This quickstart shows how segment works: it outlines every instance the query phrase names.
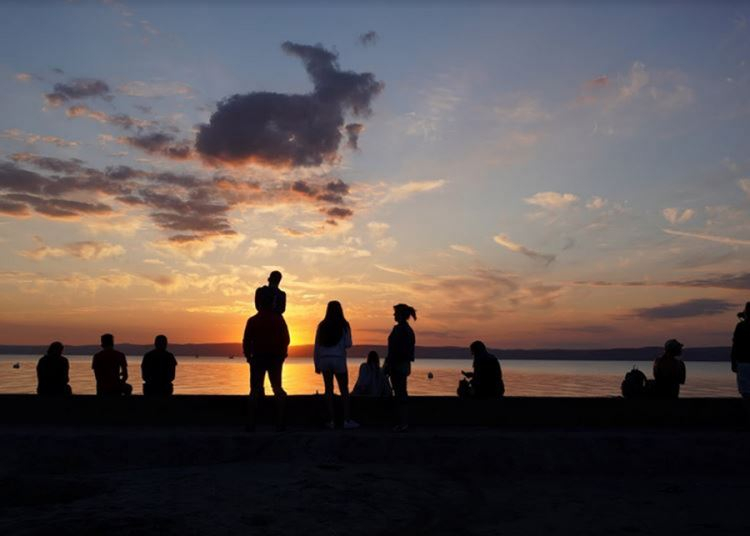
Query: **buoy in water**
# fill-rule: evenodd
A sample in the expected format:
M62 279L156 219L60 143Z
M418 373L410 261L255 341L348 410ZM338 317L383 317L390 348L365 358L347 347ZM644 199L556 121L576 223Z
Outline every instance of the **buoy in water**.
M428 380L432 380L434 377L433 373L431 371L429 372L428 372L427 376Z
M12 367L15 369L20 369L20 364L21 363L17 362L12 365Z

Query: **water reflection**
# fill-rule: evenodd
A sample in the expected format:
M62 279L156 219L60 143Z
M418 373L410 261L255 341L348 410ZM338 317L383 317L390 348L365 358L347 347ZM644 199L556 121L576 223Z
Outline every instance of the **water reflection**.
M619 396L622 377L634 365L629 362L597 361L502 361L507 396ZM180 357L175 386L175 394L247 394L249 390L249 366L241 359ZM422 360L416 362L409 383L410 395L455 395L461 369L470 369L470 362L462 360ZM734 376L729 369L729 363L687 362L688 381L681 391L681 396L690 397L715 396L738 397ZM38 358L31 356L0 356L0 393L34 393L36 388L35 364ZM310 359L291 358L287 360L283 372L284 388L290 394L312 394L323 391L322 377L315 374ZM70 378L73 391L78 394L95 394L95 385L89 357L70 357ZM130 358L130 377L136 393L142 393L140 377L140 359ZM349 359L350 386L356 381L360 359ZM652 363L644 362L637 365L650 376ZM18 370L11 366L16 362L22 363ZM266 391L271 393L270 384L266 380ZM428 379L428 372L433 373L433 379Z

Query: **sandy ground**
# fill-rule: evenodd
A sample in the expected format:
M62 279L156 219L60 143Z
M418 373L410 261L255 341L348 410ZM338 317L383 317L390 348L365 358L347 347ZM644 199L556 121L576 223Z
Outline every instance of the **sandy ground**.
M750 468L745 465L749 435L746 431L717 430L576 430L420 429L399 436L380 428L350 432L298 429L279 434L264 430L249 435L233 428L88 428L13 428L0 429L0 534L432 534L709 534L748 534L750 523L746 505L750 495Z

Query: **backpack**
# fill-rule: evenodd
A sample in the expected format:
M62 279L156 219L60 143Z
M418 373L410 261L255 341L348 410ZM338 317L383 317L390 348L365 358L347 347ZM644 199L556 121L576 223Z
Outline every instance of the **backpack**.
M647 378L645 374L634 366L631 371L627 372L621 386L621 391L624 398L641 398L645 397L647 388Z

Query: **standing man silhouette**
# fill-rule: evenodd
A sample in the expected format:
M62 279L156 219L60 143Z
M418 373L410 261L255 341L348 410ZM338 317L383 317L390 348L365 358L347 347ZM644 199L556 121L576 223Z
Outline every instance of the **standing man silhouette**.
M277 430L282 431L284 427L284 409L286 394L282 387L282 370L284 361L288 354L288 348L290 341L288 329L284 317L272 310L273 296L269 293L261 293L258 313L248 319L243 338L243 352L250 366L250 393L249 397L247 431L253 431L255 426L259 401L264 395L263 386L267 372L274 394L277 411Z
M282 278L281 272L275 270L270 273L268 280L268 285L257 288L255 294L255 306L257 311L262 310L260 305L264 295L270 296L271 304L271 311L283 315L286 307L286 295L284 291L280 290L279 285Z

